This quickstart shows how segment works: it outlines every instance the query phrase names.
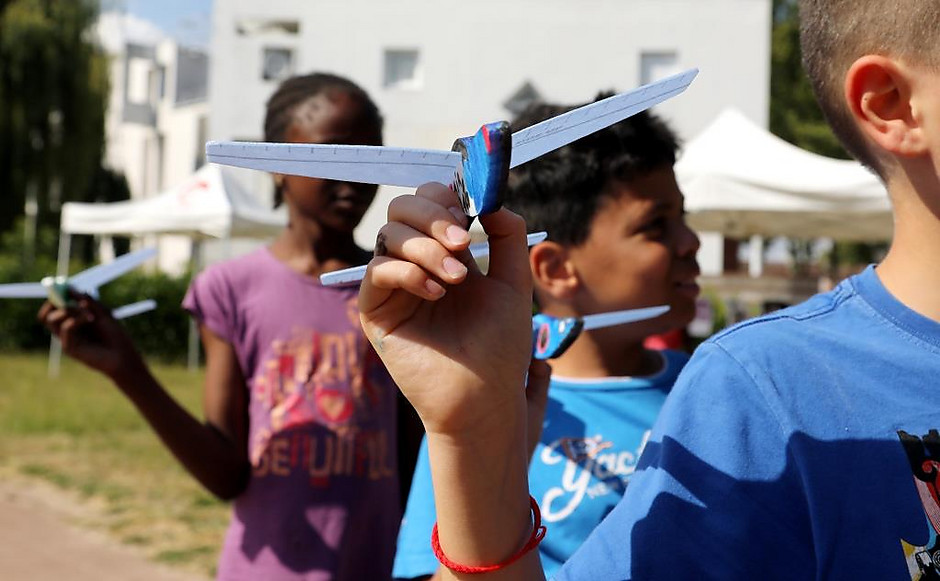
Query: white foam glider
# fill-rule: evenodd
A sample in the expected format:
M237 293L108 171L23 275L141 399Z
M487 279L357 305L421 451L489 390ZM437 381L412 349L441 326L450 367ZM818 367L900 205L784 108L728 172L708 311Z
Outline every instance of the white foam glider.
M429 182L450 183L461 160L461 154L454 151L402 148L381 146L267 143L213 141L206 144L207 160L214 163L276 173L373 184L416 187ZM513 133L510 169L645 110L683 92L697 75L698 69L691 69L656 82L581 107Z
M207 160L214 163L276 173L352 182L413 187L430 182L450 184L458 193L469 216L476 216L478 208L494 207L491 192L468 192L465 178L475 154L471 151L451 151L356 145L265 143L248 142L209 142L206 146ZM656 82L586 105L513 133L508 167L513 168L661 103L683 92L698 74L698 69L691 69ZM336 284L361 280L364 268L334 272L323 284ZM461 138L457 142L469 143L472 138ZM347 278L354 271L358 279ZM476 169L486 164L477 162Z
M94 298L98 298L98 288L108 282L139 266L144 262L156 256L156 249L148 248L123 255L108 264L100 264L70 277L60 276L47 276L37 283L17 283L0 285L0 298L47 298L54 304L61 307L67 304L70 290L80 293L86 293ZM143 300L114 309L111 314L118 319L126 318L152 310L157 306L154 300Z

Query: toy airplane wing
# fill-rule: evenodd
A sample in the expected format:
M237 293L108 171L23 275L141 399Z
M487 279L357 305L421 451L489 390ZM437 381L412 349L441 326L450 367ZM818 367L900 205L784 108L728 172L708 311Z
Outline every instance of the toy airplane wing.
M670 307L665 305L652 307L589 315L582 317L583 323L583 330L588 330L640 321L657 317L669 311Z
M47 289L41 283L16 283L12 284L6 284L0 285L0 298L45 298L47 295Z
M461 162L461 154L451 151L416 149L374 146L240 142L209 142L206 146L207 160L214 163L283 174L304 176L342 181L409 187L417 187L427 182L451 183L456 169Z
M117 308L112 311L112 316L116 319L123 319L147 312L156 308L156 301L149 299L147 300L141 301L122 306Z
M155 248L147 248L123 255L108 264L101 264L68 278L68 285L79 291L95 295L98 287L137 267L147 260L155 257L157 253Z
M512 151L510 169L632 116L683 92L698 74L698 69L691 69L686 71L638 88L573 110L516 132L512 135Z
M347 284L361 281L365 274L368 264L327 273L320 276L320 282L325 286L331 286L343 284ZM470 244L469 249L474 259L489 255L489 247L486 241L478 243ZM538 232L527 235L527 245L532 246L541 242L547 238L547 232Z
M455 151L401 148L382 146L213 141L206 144L207 160L214 163L268 172L354 182L411 187L416 187L429 182L451 184L464 156ZM517 132L513 134L510 167L514 167L629 117L683 92L697 75L698 69L690 70L574 110Z

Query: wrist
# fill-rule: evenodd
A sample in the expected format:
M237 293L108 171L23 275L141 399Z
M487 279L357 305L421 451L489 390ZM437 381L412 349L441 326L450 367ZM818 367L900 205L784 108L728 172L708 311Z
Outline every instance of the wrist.
M150 373L148 368L139 354L135 351L122 358L114 367L105 373L123 392L128 393L141 385L146 379L150 377Z
M428 439L439 442L443 445L455 449L467 447L478 449L482 445L491 446L503 449L505 443L515 440L520 432L525 433L527 429L527 406L524 393L520 389L518 394L510 398L504 398L498 402L492 402L471 414L465 412L458 421L451 421L444 423L424 422Z

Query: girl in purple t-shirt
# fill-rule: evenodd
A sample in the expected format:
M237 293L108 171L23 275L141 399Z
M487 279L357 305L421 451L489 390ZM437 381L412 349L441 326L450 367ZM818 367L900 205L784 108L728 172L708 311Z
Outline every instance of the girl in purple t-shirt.
M176 457L211 493L235 502L219 563L218 579L378 579L389 578L400 516L396 388L361 331L356 306L358 288L322 287L318 281L319 274L367 262L372 254L356 245L352 234L375 196L376 186L275 174L276 204L286 203L290 222L270 245L241 258L210 267L193 281L183 305L198 320L207 357L203 424L180 407L155 380L128 337L100 305L86 296L71 313L45 305L39 314L69 354L108 375L131 400ZM382 145L382 117L369 96L354 83L334 75L314 74L286 80L268 101L264 137L266 141ZM91 327L92 333L75 333L78 327Z

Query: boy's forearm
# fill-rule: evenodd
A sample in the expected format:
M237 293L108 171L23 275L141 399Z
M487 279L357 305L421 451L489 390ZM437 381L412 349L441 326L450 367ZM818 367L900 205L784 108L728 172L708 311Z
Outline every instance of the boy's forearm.
M474 566L500 563L517 553L533 532L527 480L528 452L526 440L526 410L524 397L521 391L518 405L501 418L492 418L491 425L481 425L471 433L456 435L428 434L428 446L438 521L440 543L446 556L456 563ZM515 563L494 573L467 575L475 579L543 579L537 548ZM441 578L464 578L442 566L438 573Z
M250 475L250 465L238 445L212 426L199 421L177 402L152 375L143 362L138 365L129 365L122 373L112 376L113 381L135 406L161 440L192 476L217 497L230 500L244 490Z

